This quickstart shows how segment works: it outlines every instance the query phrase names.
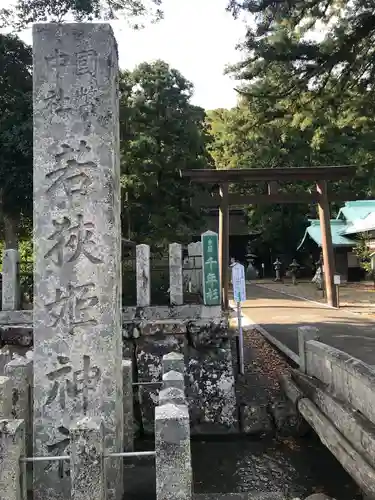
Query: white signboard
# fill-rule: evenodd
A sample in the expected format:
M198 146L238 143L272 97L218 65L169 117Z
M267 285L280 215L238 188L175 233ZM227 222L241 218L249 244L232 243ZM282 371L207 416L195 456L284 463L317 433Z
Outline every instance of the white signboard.
M340 285L341 283L341 276L339 275L334 275L334 285Z
M237 263L232 266L232 279L234 299L235 302L242 302L246 300L246 292L245 273L245 269L243 265L239 263Z

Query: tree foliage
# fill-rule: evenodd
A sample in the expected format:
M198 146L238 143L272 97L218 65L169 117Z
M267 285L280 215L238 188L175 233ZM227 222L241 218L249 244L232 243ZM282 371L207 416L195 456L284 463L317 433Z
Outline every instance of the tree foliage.
M116 19L120 14L133 22L133 27L138 28L142 26L142 21L147 17L154 21L159 20L162 16L162 12L161 8L162 0L15 0L14 7L0 9L0 18L4 27L11 25L18 30L22 29L34 22L42 22L46 21L61 22L68 18L72 18L76 21L91 21L95 19Z
M281 89L284 95L296 95L308 85L323 92L330 85L333 90L330 95L337 100L343 99L341 93L345 90L365 91L373 93L375 77L375 3L367 0L243 0L230 0L228 8L236 15L243 10L254 15L255 23L248 28L246 40L242 47L247 56L244 62L237 66L240 75L250 82L262 77L262 73L280 64L288 64L291 77L288 85Z
M0 66L2 70L0 74L0 212L1 222L7 233L11 232L11 227L16 228L22 220L24 224L31 217L32 201L32 85L31 66L32 60L31 49L27 46L16 36L0 34ZM13 239L14 235L9 234L5 237Z
M186 180L181 178L180 172L186 169L205 168L209 165L209 157L206 151L207 136L204 123L205 115L204 109L194 106L189 102L194 88L179 72L161 60L151 64L145 63L140 65L133 71L122 72L120 82L121 95L120 104L121 164L124 208L123 212L124 234L140 243L150 243L158 248L173 241L188 241L189 236L201 226L198 212L190 203L192 188Z
M209 147L217 168L263 168L353 164L358 166L356 178L333 183L329 187L331 191L354 192L363 197L374 194L375 138L374 116L375 106L374 101L369 95L366 103L363 95L353 90L345 89L345 99L337 106L333 87L328 86L323 97L317 89L306 89L297 95L289 95L282 93L292 77L287 64L278 66L278 70L265 72L261 79L246 87L246 95L241 98L237 107L231 110L215 110L208 113L208 122L212 140ZM306 227L308 218L317 216L315 205L262 205L249 207L247 211L250 229L261 234L254 244L254 251L262 253L266 252L294 254ZM302 182L297 184L284 183L279 186L279 192L310 192L316 189L313 184ZM266 193L266 185L251 185L231 186L245 194ZM269 89L279 89L277 98ZM332 102L327 98L330 91Z

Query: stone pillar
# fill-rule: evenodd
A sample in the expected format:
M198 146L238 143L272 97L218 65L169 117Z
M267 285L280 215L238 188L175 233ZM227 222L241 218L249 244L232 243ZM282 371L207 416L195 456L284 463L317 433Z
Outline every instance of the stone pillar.
M87 417L70 426L71 476L71 500L106 500L105 487L106 489L104 458L105 447L104 443L103 426L101 421ZM107 461L113 459L106 459Z
M169 272L170 294L170 301L171 305L183 305L183 284L182 261L182 248L181 244L175 243L169 244Z
M155 459L156 473L156 496L157 500L168 500L172 499L185 500L191 500L192 496L192 475L190 441L190 430L189 413L186 406L179 406L172 404L166 404L155 408L155 449L156 455Z
M299 367L302 372L306 373L306 343L310 340L319 340L319 332L318 328L309 326L302 326L298 328L298 343L300 363Z
M99 23L46 24L33 25L34 135L34 246L35 250L34 293L34 454L38 456L67 454L70 424L86 416L103 418L106 452L122 452L123 416L122 389L120 176L118 84L118 64L117 45L110 25ZM68 464L36 462L34 466L34 500L57 500L70 497L71 489ZM108 462L108 500L122 498L122 463L121 459Z
M184 358L182 354L172 352L163 356L162 361L163 374L164 373L166 373L172 370L178 372L182 374L184 374Z
M0 498L6 500L26 500L26 478L25 467L20 462L20 458L25 455L25 428L23 420L16 420L0 419L0 426Z
M12 382L10 378L6 377L0 376L0 419L8 419L12 418Z
M10 362L12 360L12 356L8 346L4 346L4 347L0 349L0 375L4 375L5 373L5 368L6 364Z
M131 360L126 359L122 361L123 379L123 402L124 424L124 430L123 445L124 451L133 451L134 447L134 421L133 398L133 383L132 364Z
M177 405L185 405L186 403L185 395L183 390L173 387L167 387L169 388L162 389L159 393L159 405L161 406L165 404L171 403Z
M19 252L15 249L5 249L3 254L2 271L2 310L20 310L20 293L19 270Z
M137 306L142 307L149 306L151 302L150 269L150 249L149 245L143 244L136 246L136 276L137 298Z
M26 448L28 453L32 454L32 395L33 373L33 361L29 359L20 356L10 361L5 368L5 376L10 378L12 389L12 414L15 419L23 419L25 423L26 441Z
M202 245L201 240L197 242L193 242L188 245L188 263L190 276L191 288L191 292L196 293L202 291Z
M185 390L184 378L183 374L173 370L172 370L165 373L163 373L162 379L163 385L163 389L165 389L171 387L177 388L183 391Z

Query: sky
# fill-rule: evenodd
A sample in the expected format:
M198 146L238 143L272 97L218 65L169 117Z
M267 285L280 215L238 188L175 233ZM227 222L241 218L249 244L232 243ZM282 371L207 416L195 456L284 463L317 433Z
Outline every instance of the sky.
M194 84L195 90L192 103L208 109L232 107L236 105L236 93L234 88L238 82L223 74L225 66L229 63L237 63L242 57L235 47L244 37L246 28L243 20L236 20L225 10L228 0L163 0L164 19L158 23L149 25L142 30L134 31L123 21L112 22L119 48L120 67L130 69L142 62L162 59L178 70ZM21 38L27 43L31 44L31 28L21 33ZM1 0L1 6L12 3L11 0Z

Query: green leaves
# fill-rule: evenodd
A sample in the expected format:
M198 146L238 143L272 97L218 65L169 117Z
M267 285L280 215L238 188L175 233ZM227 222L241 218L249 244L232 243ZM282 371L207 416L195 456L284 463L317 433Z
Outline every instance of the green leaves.
M105 19L109 20L124 16L128 20L132 22L132 27L136 29L142 27L142 22L147 18L154 22L162 18L163 13L160 7L163 0L15 0L14 8L0 9L0 19L3 27L7 27L11 24L16 30L20 30L35 22L42 22L46 21L61 22L65 20L67 16L72 17L76 21L91 21L97 19Z
M30 216L32 203L32 87L31 64L32 60L31 49L15 36L0 34L0 66L2 70L0 76L0 207L0 216L5 214L13 216L19 220L20 216Z
M208 167L210 158L206 150L207 135L204 121L205 115L204 110L190 104L193 87L178 71L170 67L162 60L154 63L143 63L132 72L126 71L121 74L120 83L121 92L120 107L121 162L124 209L123 214L124 232L140 243L149 242L156 250L173 241L182 242L188 241L194 231L200 229L200 218L197 210L190 206L190 198L192 189L187 181L180 176L180 170Z
M364 91L374 93L375 61L375 4L366 0L325 0L293 1L283 0L276 2L269 0L249 0L241 2L231 0L228 8L236 15L243 10L255 14L255 24L250 27L243 48L249 56L244 63L234 68L238 76L252 83L265 72L270 70L280 63L289 65L291 79L288 85L283 88L283 95L298 97L299 92L308 85L323 92L329 85L338 101L342 102L342 92L349 90Z

